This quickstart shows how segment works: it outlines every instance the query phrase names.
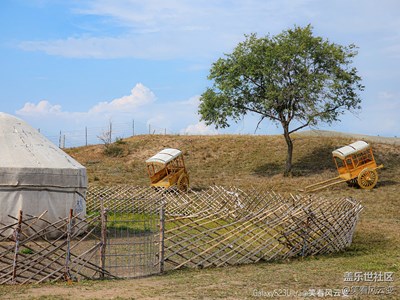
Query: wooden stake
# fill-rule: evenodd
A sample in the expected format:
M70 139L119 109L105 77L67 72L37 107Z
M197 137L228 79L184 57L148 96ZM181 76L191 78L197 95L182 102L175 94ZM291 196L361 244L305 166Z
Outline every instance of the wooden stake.
M100 255L100 266L101 270L100 277L102 279L104 279L105 275L105 258L106 254L107 234L107 211L104 207L103 198L100 198L101 206L101 234Z
M160 209L160 213L159 236L159 273L163 273L164 271L164 243L165 223L165 211L164 204L162 204Z
M70 251L71 233L72 223L73 213L73 209L70 209L68 221L67 225L66 250L65 270L64 277L67 282L71 282L71 276L69 266L71 252Z
M23 211L21 210L19 210L19 215L17 227L15 230L15 246L14 255L13 266L12 279L12 283L16 283L16 276L17 264L19 248L19 242L21 231L21 227L23 215Z

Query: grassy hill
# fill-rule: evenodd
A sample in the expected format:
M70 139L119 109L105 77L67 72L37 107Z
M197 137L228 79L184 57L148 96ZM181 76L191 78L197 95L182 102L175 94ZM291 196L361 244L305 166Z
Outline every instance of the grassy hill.
M330 255L310 257L279 262L211 269L174 271L165 275L128 281L115 281L80 283L70 287L65 284L45 285L39 289L30 287L0 287L0 297L20 298L25 295L30 299L52 297L59 299L74 299L78 294L80 298L110 298L118 296L122 299L129 298L149 299L154 298L166 299L217 298L244 299L253 297L257 291L269 292L275 289L289 289L295 291L306 291L310 289L341 289L347 286L395 286L394 294L383 296L363 296L359 299L399 299L400 249L400 147L393 143L371 142L377 162L385 165L384 169L378 170L379 180L377 187L370 191L349 187L344 183L317 193L332 197L353 197L361 200L365 208L361 216L351 247L344 252ZM164 147L178 148L184 152L192 188L205 188L211 184L267 187L281 193L297 193L299 189L309 184L333 177L337 175L331 156L331 151L356 140L348 136L316 136L294 135L294 166L292 179L282 177L287 145L282 136L221 135L215 136L182 136L146 135L128 138L113 144L109 156L104 154L104 145L67 149L68 153L87 167L90 184L122 184L149 185L144 161ZM394 272L394 282L343 282L344 272Z
M66 151L72 156L87 167L90 184L124 184L149 185L145 164L145 160L162 149L168 147L182 149L187 167L190 174L191 186L197 188L203 188L213 184L224 185L235 185L239 186L260 185L272 188L281 192L295 192L305 185L321 180L337 176L331 153L334 149L355 141L349 137L338 137L294 135L294 166L292 178L286 178L282 176L286 153L286 145L282 136L221 135L211 136L142 135L120 140L110 146L108 155L106 155L104 145L96 145L70 149ZM386 189L399 175L396 171L400 165L400 147L394 144L378 143L372 143L377 162L385 164L385 169L379 172L380 178L379 184L382 189ZM348 189L344 184L333 189L340 193L344 191L353 193L355 189Z

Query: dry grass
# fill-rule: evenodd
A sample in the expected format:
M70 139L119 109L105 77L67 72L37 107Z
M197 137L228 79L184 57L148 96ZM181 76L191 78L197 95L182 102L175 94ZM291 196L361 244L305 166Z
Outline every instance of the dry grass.
M84 282L69 286L65 284L47 285L36 287L20 287L0 286L0 298L43 299L76 299L76 297L90 299L99 298L130 299L188 299L192 298L207 299L238 299L253 298L254 290L267 292L276 289L289 289L300 291L311 289L335 289L353 285L362 286L366 283L346 283L343 279L344 272L394 272L395 282L388 285L395 286L395 295L364 296L359 299L399 299L400 255L400 219L399 215L400 199L400 146L374 142L373 147L377 162L385 164L385 168L378 171L380 178L377 188L367 191L348 187L345 183L319 193L323 195L352 197L362 200L365 209L361 215L352 246L343 253L280 262L211 269L174 271L160 276L127 281ZM281 193L296 192L303 186L335 176L336 172L331 157L331 151L355 140L348 137L319 137L295 136L294 175L291 179L281 176L286 150L285 142L281 136L154 136L137 136L124 140L128 143L120 145L124 150L120 157L109 157L105 156L101 145L69 149L69 153L88 168L89 180L93 183L109 184L126 183L138 185L148 185L144 161L164 147L183 149L193 188L203 188L211 184L245 186L261 186L271 188ZM368 284L378 286L383 284L379 283Z
M243 186L250 185L256 180L256 184L269 184L272 178L279 186L281 182L286 149L286 144L281 136L251 136L247 135L237 136L224 135L220 136L183 136L145 135L125 139L126 143L118 145L124 150L119 157L109 157L104 154L104 146L100 145L79 148L69 149L68 153L85 165L88 169L89 181L101 184L129 183L141 185L148 185L148 180L145 165L145 160L165 147L177 148L183 151L190 174L192 186L199 187L207 186L214 183L219 184L233 184ZM337 138L321 138L296 136L294 141L295 145L294 162L295 162L294 179L305 179L299 176L304 175L308 178L316 173L320 177L322 172L331 173L335 171L330 156L332 150L350 141L349 139ZM320 157L315 162L315 156Z

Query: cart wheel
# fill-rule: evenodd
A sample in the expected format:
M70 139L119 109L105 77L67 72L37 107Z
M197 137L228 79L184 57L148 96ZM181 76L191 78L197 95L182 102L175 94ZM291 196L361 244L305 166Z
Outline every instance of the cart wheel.
M189 185L189 178L187 174L182 174L179 178L177 184L179 190L185 192L187 192Z
M372 189L376 184L378 180L378 175L375 169L366 168L361 171L358 176L357 181L359 185L362 189Z

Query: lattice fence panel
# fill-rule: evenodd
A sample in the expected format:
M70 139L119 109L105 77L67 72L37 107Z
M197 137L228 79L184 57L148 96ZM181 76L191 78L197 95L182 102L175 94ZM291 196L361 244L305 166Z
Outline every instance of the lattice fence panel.
M105 202L123 211L133 203L139 211L146 212L145 199L159 199L164 207L166 217L163 254L166 268L201 267L232 265L299 256L322 254L343 250L350 245L362 205L355 200L344 198L338 199L322 198L315 195L295 195L283 196L272 191L255 188L244 190L234 187L213 186L201 191L190 190L186 193L182 193L175 189L158 189L128 186L92 187L88 194L88 207L95 207L97 202L96 198L103 197Z
M88 216L84 218L78 215L64 218L52 223L46 220L46 212L38 216L25 215L21 212L18 218L9 216L14 222L0 229L0 284L13 283L38 283L46 281L71 280L99 278L101 274L114 277L99 267L97 256L101 243L96 231L99 223L99 216Z
M196 205L204 210L188 212L187 207L180 200L175 201L170 197L166 199L166 206L165 259L167 268L178 269L184 267L201 267L233 265L294 257L329 253L342 250L350 246L359 214L362 208L359 202L348 198L335 199L321 198L314 195L291 195L284 197L271 191L262 191L255 189L244 191L238 189L215 186L203 193L195 193ZM172 215L168 209L173 206Z
M71 215L52 223L46 220L46 212L39 216L9 216L12 221L0 227L0 284L42 282L46 281L136 277L159 273L166 269L218 267L301 256L323 254L340 251L350 246L362 206L358 201L348 198L323 198L316 195L281 195L269 190L255 188L244 190L234 187L213 186L205 190L182 193L175 189L157 189L133 186L91 186L87 193L86 203L88 216Z

